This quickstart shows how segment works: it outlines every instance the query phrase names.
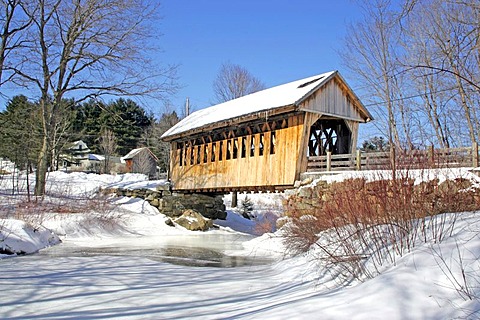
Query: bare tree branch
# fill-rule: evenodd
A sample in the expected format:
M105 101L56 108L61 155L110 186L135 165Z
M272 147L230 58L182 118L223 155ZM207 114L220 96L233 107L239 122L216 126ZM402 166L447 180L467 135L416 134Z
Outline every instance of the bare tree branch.
M265 89L265 85L260 80L255 77L246 69L238 65L229 63L224 63L222 66L213 84L214 93L216 99L219 103L227 101Z
M18 52L18 61L23 62L14 68L15 74L15 84L31 88L32 84L36 87L40 97L39 103L42 110L42 121L44 133L44 140L37 167L36 195L44 195L45 175L48 166L47 157L53 146L53 130L56 119L54 115L59 111L59 106L63 98L73 97L78 101L107 94L126 96L148 95L163 98L177 89L175 67L164 67L154 63L150 56L155 52L158 20L158 5L150 1L112 0L108 1L96 0L24 0L21 5L31 24L27 29L25 35L29 45Z

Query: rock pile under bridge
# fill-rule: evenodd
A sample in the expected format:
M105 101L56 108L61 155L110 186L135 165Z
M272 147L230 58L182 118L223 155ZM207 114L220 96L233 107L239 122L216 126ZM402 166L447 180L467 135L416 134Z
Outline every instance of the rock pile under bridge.
M226 220L226 208L223 202L223 194L201 193L183 193L173 192L170 190L168 185L158 185L156 190L148 189L127 189L119 188L108 190L118 196L123 196L141 198L145 200L158 209L162 213L169 217L174 218L181 216L186 210L193 210L198 212L205 217L213 220L218 219Z

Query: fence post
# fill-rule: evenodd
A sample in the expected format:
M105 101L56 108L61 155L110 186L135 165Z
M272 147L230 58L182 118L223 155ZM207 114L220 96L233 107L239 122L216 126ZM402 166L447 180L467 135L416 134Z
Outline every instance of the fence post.
M358 149L356 151L356 160L355 158L356 164L356 170L359 171L361 170L361 151L362 150Z
M331 171L331 165L332 157L332 153L331 151L327 151L327 171Z
M472 145L472 166L474 167L478 167L479 163L478 154L478 144L475 140Z

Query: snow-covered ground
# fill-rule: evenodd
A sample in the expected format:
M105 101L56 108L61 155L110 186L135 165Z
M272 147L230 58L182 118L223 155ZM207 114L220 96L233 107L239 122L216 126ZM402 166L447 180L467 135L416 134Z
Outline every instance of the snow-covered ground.
M441 243L427 243L418 246L391 265L384 265L381 274L364 282L352 281L347 284L336 281L317 258L317 248L297 257L285 256L279 232L254 237L245 233L255 233L257 220L246 220L230 211L227 221L219 222L220 228L205 232L191 232L165 225L165 217L147 203L139 199L119 198L107 206L101 199L95 206L69 212L63 207L73 203L83 205L82 198L92 198L98 189L111 186L134 187L153 187L153 183L138 175L120 175L116 176L72 173L55 173L50 175L48 187L52 201L61 201L59 206L35 216L40 220L19 221L27 210L23 196L10 197L11 182L0 180L0 209L9 219L0 219L0 246L7 244L28 252L57 243L57 235L63 242L37 254L0 259L0 317L19 319L77 319L81 318L150 319L190 318L211 319L225 318L274 319L453 319L457 318L476 319L480 318L480 218L477 212L460 214L450 237ZM241 257L269 259L267 264L252 263L224 268L189 266L165 262L163 249L181 249L188 254L182 258L198 259L188 249L198 247L232 257ZM256 205L257 214L278 214L281 195L248 195ZM435 177L451 175L466 177L478 183L479 178L465 170L436 173ZM347 174L323 179L343 179ZM238 195L240 204L245 195ZM150 254L158 248L159 254Z

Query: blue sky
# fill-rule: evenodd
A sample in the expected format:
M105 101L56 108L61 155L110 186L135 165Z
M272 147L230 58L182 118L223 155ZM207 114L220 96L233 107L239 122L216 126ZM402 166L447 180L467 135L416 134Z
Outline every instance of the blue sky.
M212 84L222 63L229 62L243 66L269 87L332 70L337 69L345 76L346 70L342 65L337 53L342 48L342 39L349 23L354 22L359 12L358 6L351 0L322 1L306 0L286 1L256 0L231 1L211 0L206 1L178 0L163 0L161 10L163 17L161 28L163 35L159 40L163 52L160 58L167 63L179 64L179 81L183 87L171 101L177 110L183 107L186 97L190 99L192 105L196 110L209 106L214 99ZM347 81L354 87L353 83L346 77Z
M342 66L337 51L341 50L343 38L349 23L354 22L359 14L359 9L354 0L338 0L334 1L320 0L241 0L161 0L160 14L163 18L159 22L162 35L158 44L162 51L157 57L161 65L172 64L178 65L178 81L182 87L175 96L170 97L171 107L181 114L188 96L194 111L210 106L214 100L213 82L222 64L228 62L240 65L248 70L269 87L333 70L339 70L353 88L354 84ZM140 99L139 103L158 117L165 110L162 100ZM2 88L8 97L22 93L30 96L33 92ZM6 101L5 97L0 97L0 111L5 108Z

